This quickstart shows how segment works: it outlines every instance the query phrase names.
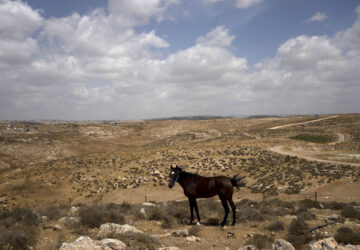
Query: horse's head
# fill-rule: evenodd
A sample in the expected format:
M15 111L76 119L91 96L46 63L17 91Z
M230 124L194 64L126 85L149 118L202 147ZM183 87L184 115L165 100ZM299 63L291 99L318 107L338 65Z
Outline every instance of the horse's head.
M171 164L170 171L169 185L169 188L172 188L178 180L180 177L180 172L183 170L175 165L175 166L174 168Z

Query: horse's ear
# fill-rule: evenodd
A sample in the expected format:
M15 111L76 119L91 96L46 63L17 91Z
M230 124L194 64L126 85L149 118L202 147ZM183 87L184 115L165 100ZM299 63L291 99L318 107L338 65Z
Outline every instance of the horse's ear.
M173 170L174 169L172 163L171 166L171 170Z

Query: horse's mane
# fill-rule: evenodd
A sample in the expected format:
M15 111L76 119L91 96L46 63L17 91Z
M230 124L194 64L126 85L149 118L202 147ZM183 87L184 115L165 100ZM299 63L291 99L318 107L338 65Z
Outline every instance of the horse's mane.
M183 177L191 177L200 176L200 175L196 173L188 172L180 168L180 172Z

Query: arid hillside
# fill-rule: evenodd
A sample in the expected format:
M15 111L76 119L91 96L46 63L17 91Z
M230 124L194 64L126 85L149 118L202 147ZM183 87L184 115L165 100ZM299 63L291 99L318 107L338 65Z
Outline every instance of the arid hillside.
M111 203L132 205L132 209L121 208L125 220L150 234L165 234L169 228L160 226L164 219L160 210L156 220L142 220L135 216L141 202L148 201L159 204L166 202L172 206L180 205L183 216L171 225L186 225L185 220L189 215L185 197L179 184L170 190L167 186L170 165L175 164L188 171L206 176L222 175L231 176L238 174L247 178L247 187L233 194L241 214L241 208L259 211L264 208L264 203L276 198L277 203L269 203L270 215L252 220L245 216L242 223L230 229L237 237L228 236L224 229L210 226L208 230L201 226L196 234L206 243L202 249L227 247L231 249L249 243L255 233L269 235L269 240L276 235L286 237L285 231L278 233L263 229L284 215L295 216L299 208L299 202L308 199L314 200L316 195L316 205L302 205L314 209L311 213L318 217L311 222L309 227L321 224L322 218L334 214L340 215L329 208L321 209L319 203L360 204L360 114L343 114L345 115L276 117L232 118L205 120L174 120L86 123L36 122L0 122L0 204L4 209L23 208L45 212L50 207L63 211L66 207L79 206L99 206ZM199 249L196 245L185 243L178 238L174 241L166 236L153 246L168 245L172 243L183 249ZM70 228L63 230L62 240L69 242L85 232L91 236L91 231ZM214 206L213 213L220 219L223 212L220 204L215 197L205 206ZM47 232L45 224L38 223L43 226L39 234L43 236L48 233L50 238L59 237L58 232ZM334 235L341 224L327 231L328 236ZM46 249L47 244L36 241L39 249ZM285 228L290 227L291 217L283 221ZM360 229L359 220L355 220L353 229ZM285 208L287 212L273 212ZM258 227L258 219L265 225ZM217 233L225 238L216 239ZM49 220L49 227L56 223ZM136 240L132 239L128 244L133 244ZM285 205L279 201L290 202ZM212 216L204 215L208 220Z

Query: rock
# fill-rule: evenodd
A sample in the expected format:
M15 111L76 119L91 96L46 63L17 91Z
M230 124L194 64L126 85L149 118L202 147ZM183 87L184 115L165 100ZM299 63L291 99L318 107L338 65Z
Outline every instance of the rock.
M121 225L113 223L107 223L102 225L101 225L97 235L97 238L103 239L104 238L110 238L115 237L115 238L123 234L128 233L143 233L142 231L135 228L127 224Z
M152 176L157 176L157 177L161 175L160 171L156 169L155 169L152 174Z
M186 240L189 242L199 242L202 240L198 237L194 236L190 236L186 237Z
M294 246L289 242L283 239L277 239L274 245L274 250L295 250Z
M244 246L236 250L256 250L256 247L252 245L247 245L245 246Z
M185 237L189 235L189 234L187 229L179 229L181 230L172 231L171 234L172 236L179 237Z
M285 215L284 218L287 219L297 219L297 216L295 215Z
M156 207L156 205L152 203L148 202L143 202L141 205L145 207Z
M56 225L53 226L53 230L56 231L61 231L62 229L62 227L61 226L56 224Z
M61 246L59 250L86 250L91 249L112 250L121 250L126 248L126 244L119 240L115 239L104 239L100 241L94 240L93 240L89 237L82 236L78 238L78 239L71 243L68 243L64 242Z
M105 247L108 247L113 250L121 250L126 248L126 244L123 242L117 239L109 239L107 238L100 241L100 244Z
M227 234L227 238L234 237L235 237L235 234L231 232L228 232Z
M163 247L157 249L159 250L181 250L177 247L173 246L169 247Z
M74 206L70 208L70 212L74 214L76 214L79 210L81 208L77 207L74 207Z
M79 222L79 218L71 217L65 216L67 217L63 217L57 221L64 223L64 225L69 226L75 225L75 224Z
M139 211L139 215L143 217L144 218L146 218L146 212L144 208L141 208Z
M89 237L82 236L78 238L78 239L71 243L68 243L64 242L59 249L60 250L79 250L98 249L102 249L102 246L100 246Z
M46 216L41 216L41 222L45 222L48 221L48 217Z
M330 237L330 238L323 239L318 241L311 244L310 243L311 250L323 250L321 249L328 250L333 250L337 249L338 245L334 238Z

